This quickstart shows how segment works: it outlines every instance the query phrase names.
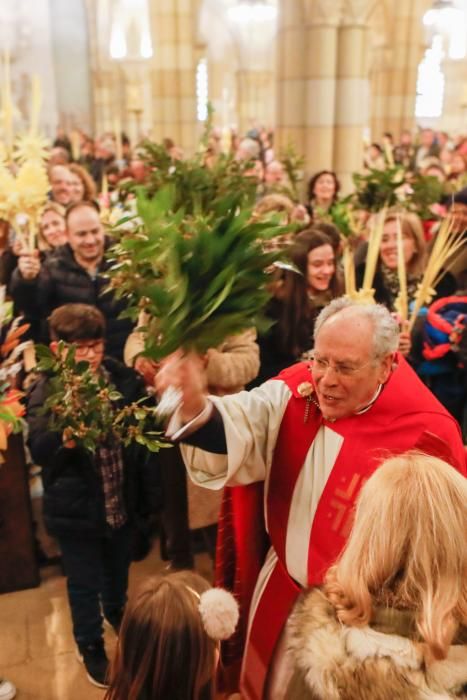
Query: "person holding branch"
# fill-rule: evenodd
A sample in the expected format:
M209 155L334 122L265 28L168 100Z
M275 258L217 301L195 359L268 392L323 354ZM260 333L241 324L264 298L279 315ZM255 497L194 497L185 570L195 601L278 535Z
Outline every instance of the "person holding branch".
M414 448L442 458L465 474L465 455L458 427L453 419L422 384L398 352L399 328L387 309L379 305L361 305L341 297L331 302L319 315L315 327L314 360L309 363L299 363L254 390L225 397L206 396L206 383L202 364L196 355L177 352L165 363L155 382L159 392L174 386L182 392L182 402L167 424L167 435L179 443L191 479L209 488L264 482L264 515L270 547L265 558L259 538L237 543L244 550L247 574L258 573L251 604L241 678L241 695L249 700L281 697L270 690L270 679L284 664L283 646L286 641L286 622L302 588L321 584L326 571L343 549L349 533L353 507L360 488L388 454L399 454ZM249 512L251 524L261 520L261 512ZM232 533L224 528L220 548ZM243 601L242 614L248 613L248 601Z

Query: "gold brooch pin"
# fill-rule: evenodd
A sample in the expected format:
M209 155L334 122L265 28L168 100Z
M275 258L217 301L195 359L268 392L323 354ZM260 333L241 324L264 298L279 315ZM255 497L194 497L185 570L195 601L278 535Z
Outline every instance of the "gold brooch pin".
M313 385L309 382L303 382L297 386L297 390L299 394L302 398L306 398L306 402L304 416L304 423L308 422L309 413L312 400L313 402L312 396L314 389Z
M309 382L302 382L302 383L298 385L297 390L300 396L304 398L306 398L310 396L314 393L314 389L313 385Z

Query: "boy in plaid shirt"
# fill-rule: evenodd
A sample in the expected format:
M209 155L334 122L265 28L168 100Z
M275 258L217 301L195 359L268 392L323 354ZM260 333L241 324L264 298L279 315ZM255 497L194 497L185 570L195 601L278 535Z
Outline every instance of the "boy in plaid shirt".
M44 490L44 518L48 531L58 539L67 580L68 597L72 615L74 636L89 679L97 687L107 687L106 680L108 661L103 644L102 615L118 631L126 599L130 561L131 519L136 509L144 466L150 454L138 445L124 448L117 442L109 442L100 446L93 455L48 429L48 416L37 415L37 409L43 405L47 395L47 375L42 375L31 389L28 401L29 442L34 461L42 466ZM67 304L54 310L49 319L51 349L55 351L60 340L75 344L75 360L88 362L93 372L103 374L123 396L123 404L130 404L145 394L144 382L134 370L109 357L104 357L105 320L101 312L93 306L82 304Z

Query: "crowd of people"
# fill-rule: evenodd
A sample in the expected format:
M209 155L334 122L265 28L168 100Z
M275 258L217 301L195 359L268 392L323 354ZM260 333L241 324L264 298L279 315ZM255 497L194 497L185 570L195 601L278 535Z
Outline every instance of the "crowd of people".
M240 695L247 700L384 700L388 698L467 697L467 551L467 493L465 449L467 430L467 252L464 246L438 277L430 298L412 328L397 314L401 287L398 231L400 227L409 306L414 301L442 220L451 215L461 237L467 227L467 141L428 129L402 133L397 144L390 133L364 150L362 173L401 165L408 188L417 172L439 182L438 198L423 213L390 208L385 213L373 284L375 304L361 304L346 295L343 265L344 234L335 215L343 199L337 174L329 169L314 174L300 193L301 170L274 149L273 133L260 127L230 141L232 159L249 164L244 173L257 187L252 219L281 221L287 229L267 245L284 252L284 262L270 267L266 330L250 328L199 356L179 351L157 363L143 357L147 318L134 323L125 312L127 302L108 286L109 211L131 201L135 185L144 186L152 174L141 144L133 147L125 134L106 134L95 140L82 133L58 133L48 161L49 198L42 210L36 249L32 249L12 226L3 226L0 280L19 315L29 324L28 337L60 354L64 343L74 345L75 360L87 362L92 372L117 388L123 407L140 400L155 403L168 387L180 389L182 401L165 426L173 447L152 454L142 444L127 446L104 440L93 454L81 449L71 435L53 431L43 407L51 377L32 373L25 381L29 448L33 462L42 468L44 522L57 541L64 569L76 645L90 682L106 690L107 700L144 699L205 700ZM153 532L160 536L165 575L148 580L127 604L130 561L146 557ZM360 210L353 245L357 289L363 285L373 213ZM234 593L230 598L193 572L196 552L205 549L215 561L215 584ZM213 168L226 143L214 128L203 151L204 168ZM118 635L117 654L110 664L103 643L103 622L109 623ZM175 166L185 155L169 137L162 146ZM14 686L2 680L5 698L14 698Z

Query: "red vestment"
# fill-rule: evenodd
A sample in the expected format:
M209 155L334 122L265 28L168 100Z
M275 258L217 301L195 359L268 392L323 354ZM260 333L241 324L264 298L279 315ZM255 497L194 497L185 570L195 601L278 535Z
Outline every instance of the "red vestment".
M311 382L310 366L305 363L298 364L281 373L278 378L286 383L292 393L284 413L274 453L265 506L269 537L278 560L255 609L245 651L241 684L242 696L251 700L259 700L263 697L264 683L275 646L301 587L288 573L285 552L290 507L295 486L306 456L320 427L327 426L344 439L318 504L312 527L308 551L308 585L320 584L326 571L342 550L349 532L354 502L362 485L385 457L415 449L440 457L465 473L465 454L457 424L421 382L403 359L400 363L373 406L364 415L355 415L332 422L325 420L318 409L311 403L308 418L304 422L307 400L301 396L296 388L304 382ZM240 599L242 614L247 612L253 587L250 576L257 575L264 556L264 539L257 527L263 520L258 510L261 504L258 486L232 488L235 500L233 509L223 509L218 546L220 556L216 582L232 589ZM235 558L235 569L222 566L228 563L227 544ZM235 648L240 648L238 636ZM246 490L247 494L244 500L241 495ZM244 625L240 629L241 636L245 629Z

